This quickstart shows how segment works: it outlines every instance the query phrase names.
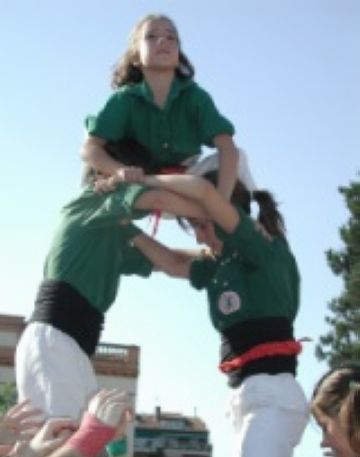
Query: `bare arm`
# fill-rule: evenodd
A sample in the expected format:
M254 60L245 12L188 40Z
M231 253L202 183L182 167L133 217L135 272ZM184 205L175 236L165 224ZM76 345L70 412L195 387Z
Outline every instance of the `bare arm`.
M134 238L132 242L136 248L138 248L153 264L156 269L176 278L188 278L190 269L191 262L196 256L195 252L177 251L169 248L151 238L144 234L141 234Z
M208 216L202 206L197 202L188 198L178 195L173 192L162 189L153 189L155 190L150 190L142 194L135 202L134 206L136 209L147 210L157 209L163 211L180 216L198 218L207 218Z
M101 138L89 135L86 138L81 148L80 155L81 153L81 158L93 168L107 175L112 175L117 173L122 166L121 164L110 157L106 152L104 147L107 141Z
M114 159L108 154L104 148L107 141L101 138L88 135L81 148L80 154L83 160L92 168L104 174L112 177L114 184L121 181L134 182L138 182L142 180L143 176L143 171L141 168L137 167L126 166Z
M227 232L231 233L235 228L239 222L240 218L238 212L228 200L216 190L212 184L202 178L190 175L157 175L153 176L145 176L144 183L152 187L164 188L177 193L189 199L193 199L197 203L205 210L208 216L212 220ZM187 216L190 217L197 217L195 216Z
M91 399L87 412L83 417L80 429L61 447L46 457L95 457L101 454L103 448L111 441L124 436L126 429L126 424L132 420L133 414L129 398L125 393L115 389L101 391ZM95 438L98 434L98 439Z
M237 178L238 162L239 159L236 147L231 136L227 134L223 134L215 136L213 142L219 152L219 171L217 188L222 195L229 201Z

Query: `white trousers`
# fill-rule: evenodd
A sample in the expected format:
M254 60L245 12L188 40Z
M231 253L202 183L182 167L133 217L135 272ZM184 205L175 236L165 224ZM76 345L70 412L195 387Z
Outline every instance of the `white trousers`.
M234 457L291 457L295 446L299 443L309 417L308 406L304 392L294 377L286 372L275 375L260 374L248 377L238 388L232 390L230 402L230 413L234 429L235 438L234 445Z
M77 344L74 339L48 324L35 322L29 324L23 333L16 349L15 363L16 379L19 401L29 398L34 406L42 409L46 417L65 416L78 420L85 409L89 400L98 389L95 373L88 357Z

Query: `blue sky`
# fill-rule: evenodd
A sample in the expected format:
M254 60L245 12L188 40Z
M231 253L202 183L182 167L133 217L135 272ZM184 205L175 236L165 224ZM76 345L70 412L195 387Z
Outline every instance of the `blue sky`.
M0 78L0 142L2 162L1 223L1 312L28 315L31 311L44 260L60 207L78 191L82 167L78 152L83 138L83 118L100 108L110 93L109 80L112 65L124 50L129 32L138 19L149 12L164 12L174 19L178 26L184 50L194 64L197 81L210 92L219 108L236 126L236 142L247 150L257 183L275 193L287 223L289 239L298 261L302 277L302 306L296 325L296 337L310 336L316 341L326 329L324 322L327 302L342 291L342 282L329 271L324 253L329 248L341 248L338 229L348 217L344 203L336 188L355 179L359 168L360 78L360 3L356 0L228 0L221 2L177 0L87 0L49 2L45 0L0 0L0 52L2 59ZM159 401L163 409L191 414L196 410L210 428L215 457L222 457L230 452L231 428L224 415L228 391L225 380L217 371L218 339L208 320L205 296L190 289L185 282L156 274L149 280L127 278L122 281L119 296L109 313L102 341L141 345L138 411L150 412ZM326 367L314 359L314 343L307 343L299 363L299 380L309 395L316 380ZM170 222L162 222L158 238L175 246L194 247L193 240ZM318 445L320 433L311 423L295 456L302 457L322 455Z

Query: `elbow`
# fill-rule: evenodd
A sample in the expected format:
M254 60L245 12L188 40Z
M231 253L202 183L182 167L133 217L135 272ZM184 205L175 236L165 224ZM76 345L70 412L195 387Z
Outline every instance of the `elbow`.
M99 153L100 149L101 151L105 145L105 140L95 137L88 136L85 140L80 149L80 156L82 160L89 163L93 163L96 159L96 157Z
M83 145L80 149L80 157L82 161L87 162L88 158L88 153L87 149L85 145Z
M230 165L234 170L237 170L238 167L240 162L241 153L239 149L234 145L230 147L228 147L225 151L225 153L227 157L228 162L230 162L229 166Z
M233 160L234 166L237 170L240 162L240 153L239 149L238 149L234 147L232 151Z
M89 141L90 140L86 140L83 144L80 149L80 157L84 162L88 162L91 160L93 147Z

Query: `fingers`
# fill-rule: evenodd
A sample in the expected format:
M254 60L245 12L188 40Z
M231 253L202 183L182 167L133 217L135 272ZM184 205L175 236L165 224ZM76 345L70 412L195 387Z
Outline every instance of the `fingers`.
M26 400L21 402L9 409L1 419L0 424L0 437L3 444L9 444L21 439L28 439L32 437L44 423L43 415L41 409L30 407L30 401Z
M29 400L25 400L17 404L8 410L2 419L4 421L11 420L15 421L20 422L32 416L42 416L42 412L39 408L35 408L31 406Z
M13 447L12 443L11 445L4 444L0 444L0 454L1 456L6 455L10 453Z
M96 192L100 193L104 193L112 191L116 188L117 182L115 178L114 177L110 177L108 178L101 178L96 180L94 184L94 188Z
M104 193L112 191L116 189L118 183L123 182L136 183L140 183L144 181L144 172L142 168L136 167L121 167L117 172L117 173L109 177L100 177L95 180L94 184L94 188L96 192L100 193Z
M58 437L61 434L63 434L64 430L70 430L71 432L75 431L78 427L77 422L69 418L53 418L48 420L45 424L42 429L42 433L44 437L50 439L54 437Z
M142 168L137 167L133 167L129 166L131 167L124 167L118 170L118 172L116 175L118 179L118 182L129 182L138 183L143 181L144 177L144 172Z
M43 414L41 410L37 408L30 408L26 410L19 411L16 416L12 418L18 421L17 422L21 423L22 428L23 427L32 426L35 424L41 424L44 422L44 418Z
M103 423L117 428L119 427L123 428L132 417L131 399L127 393L116 389L112 389L110 390L102 390L90 401L88 410L94 415Z
M19 411L23 409L24 407L29 405L30 404L30 400L28 399L26 399L21 402L18 403L12 407L5 413L4 417L9 416L7 417L11 417L14 415Z

